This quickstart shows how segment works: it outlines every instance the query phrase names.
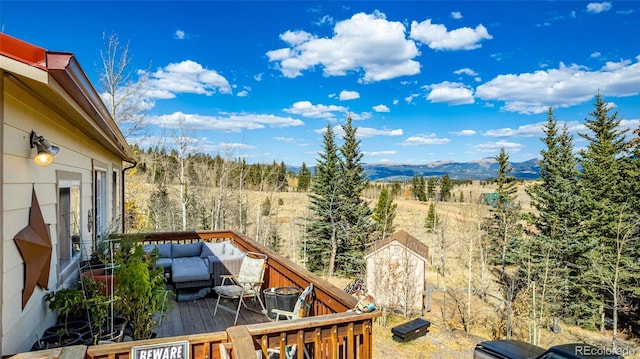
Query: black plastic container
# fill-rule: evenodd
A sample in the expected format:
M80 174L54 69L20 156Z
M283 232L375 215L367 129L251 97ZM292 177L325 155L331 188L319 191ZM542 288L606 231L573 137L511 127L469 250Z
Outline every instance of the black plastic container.
M293 311L296 303L301 292L301 289L297 287L279 287L275 289L276 299L276 308L282 310L289 311Z
M412 340L425 335L427 332L430 325L430 321L421 318L418 318L392 328L391 331L393 335L392 337L395 341L404 342Z
M268 318L272 319L276 319L276 314L272 313L272 309L276 309L277 307L277 300L275 290L277 288L268 288L263 291L264 298L264 302L266 309Z

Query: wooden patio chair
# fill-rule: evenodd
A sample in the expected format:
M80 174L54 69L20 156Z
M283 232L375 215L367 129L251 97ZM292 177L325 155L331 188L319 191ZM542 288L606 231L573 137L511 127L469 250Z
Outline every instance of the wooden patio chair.
M218 296L214 312L215 317L221 297L239 300L234 321L234 325L236 325L240 310L242 306L250 310L244 302L244 298L251 297L258 300L263 313L267 313L265 307L262 301L260 289L262 284L266 266L267 256L261 253L247 252L241 263L239 274L237 276L231 275L223 275L221 285L213 287Z

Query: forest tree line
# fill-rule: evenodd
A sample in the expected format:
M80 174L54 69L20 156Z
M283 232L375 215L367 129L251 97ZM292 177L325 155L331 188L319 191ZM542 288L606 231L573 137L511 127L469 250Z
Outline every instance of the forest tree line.
M567 126L559 126L550 107L542 141L546 148L541 152L539 181L527 189L537 213L521 210L514 198L516 181L510 174L509 156L503 148L496 157L500 167L494 181L499 197L489 216L482 220L479 243L468 258L481 263L483 280L467 294L484 298L488 271L500 289L501 305L498 310L505 328L496 335L510 337L514 328L513 318L522 307L513 307L517 303L527 303L525 314L531 321L529 341L536 342L541 334L537 329L551 327L559 320L591 329L612 328L612 344L615 350L621 317L627 323L637 322L640 303L640 182L640 128L631 133L621 127L621 119L597 94L591 116L585 119L586 132L578 134L588 144L577 152ZM139 158L138 166L126 172L127 190L125 205L127 231L166 231L208 229L234 229L246 234L250 219L258 223L277 208L270 199L274 193L288 190L309 192L309 215L304 224L304 238L300 246L304 266L318 273L355 276L363 272L363 255L371 243L392 233L396 207L393 201L398 195L431 202L424 223L429 231L445 233L434 202L454 200L451 189L455 185L446 175L439 179L414 177L410 184L391 184L381 187L377 203L372 206L361 197L370 184L362 167L357 130L348 118L343 127L342 144L338 145L332 127L328 123L323 138L323 151L319 154L313 172L304 164L297 175L287 170L284 163L248 164L242 158L194 153L181 124L174 147L134 148ZM117 35L105 37L105 49L101 54L104 66L100 77L109 112L127 138L144 130L146 123L144 100L144 78L132 85L127 44L121 47ZM253 238L278 248L277 226L270 227L265 234L257 224ZM257 213L248 214L249 190L262 191L265 196Z

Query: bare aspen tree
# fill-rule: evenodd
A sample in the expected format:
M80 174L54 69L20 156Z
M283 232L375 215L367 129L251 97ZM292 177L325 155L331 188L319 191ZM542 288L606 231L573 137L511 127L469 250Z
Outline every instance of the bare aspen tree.
M189 161L189 153L195 143L195 139L190 136L189 131L186 127L184 117L181 117L178 121L178 127L176 131L174 131L174 139L176 147L176 158L179 168L178 178L179 184L179 193L180 205L182 216L182 229L183 231L187 230L188 216L188 208L187 208L189 200L188 183L188 177L186 169Z
M632 276L636 276L640 269L640 265L637 258L634 258L633 249L637 247L640 242L640 219L634 218L630 218L626 213L628 210L626 205L622 205L620 209L616 226L616 237L613 243L606 245L600 244L594 251L592 257L592 264L594 268L594 272L602 284L603 288L611 297L612 328L611 333L611 343L613 352L618 351L619 341L619 315L622 307L631 303L626 303L625 295L629 293L629 289L625 290L623 286L624 280Z
M130 69L131 59L129 52L129 43L122 45L116 34L107 35L103 33L103 40L105 44L105 49L101 51L102 68L100 75L100 82L103 89L102 97L109 111L111 116L119 127L125 138L129 138L143 131L146 125L146 117L145 112L148 107L145 89L146 77L135 79L133 77L134 72Z

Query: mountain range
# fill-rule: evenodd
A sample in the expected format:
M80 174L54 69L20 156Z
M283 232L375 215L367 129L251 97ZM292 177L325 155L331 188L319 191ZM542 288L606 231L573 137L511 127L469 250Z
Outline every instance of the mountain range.
M447 173L451 179L456 179L486 180L494 178L498 171L499 166L494 157L488 157L468 162L437 161L419 165L405 164L362 164L371 181L400 181L411 180L414 175L429 177L441 177ZM521 162L511 162L513 170L508 174L518 179L535 179L539 178L539 160L536 158Z

